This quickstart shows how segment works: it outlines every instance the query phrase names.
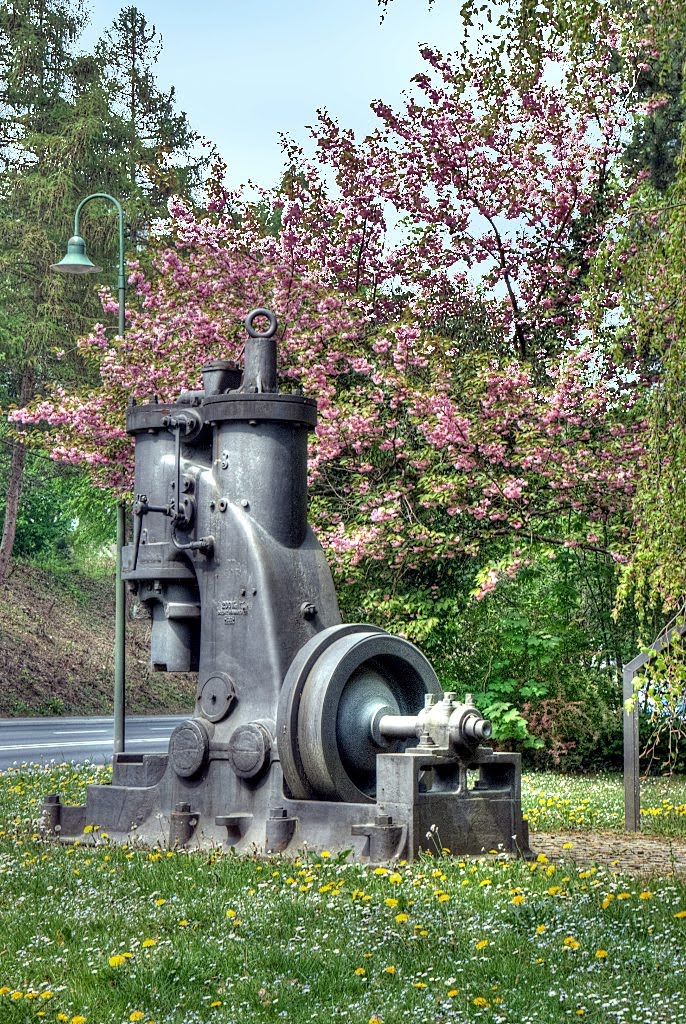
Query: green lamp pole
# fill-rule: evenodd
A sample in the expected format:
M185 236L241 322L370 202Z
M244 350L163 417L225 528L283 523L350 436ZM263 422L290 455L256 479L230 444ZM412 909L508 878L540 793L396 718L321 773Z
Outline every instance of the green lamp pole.
M117 537L116 560L115 612L114 719L114 753L123 752L125 747L125 591L122 576L122 551L125 535L125 502L119 501L117 507ZM60 262L52 265L51 269L61 273L74 275L100 272L101 268L92 263L86 253L85 241L79 234L79 219L83 207L92 200L103 199L115 205L118 214L119 240L118 287L118 334L123 337L125 330L125 297L126 289L124 251L124 218L122 206L117 199L106 193L99 192L87 196L77 205L74 221L74 233L68 242L66 255Z

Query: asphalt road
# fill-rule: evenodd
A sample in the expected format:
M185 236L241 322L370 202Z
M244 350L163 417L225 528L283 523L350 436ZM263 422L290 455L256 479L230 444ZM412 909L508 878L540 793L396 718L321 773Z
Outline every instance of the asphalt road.
M74 761L89 761L101 764L111 760L113 743L113 719L105 717L0 719L0 771L14 764ZM125 750L133 752L165 752L171 732L175 726L189 716L132 716L125 719Z

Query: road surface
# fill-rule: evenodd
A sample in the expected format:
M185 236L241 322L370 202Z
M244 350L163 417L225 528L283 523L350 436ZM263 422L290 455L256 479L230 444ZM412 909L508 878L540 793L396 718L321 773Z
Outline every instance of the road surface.
M106 717L40 718L27 719L0 719L0 771L14 764L74 761L89 761L100 764L111 760L113 744L113 719ZM189 716L132 716L125 719L125 750L132 752L166 752L169 737L174 727Z

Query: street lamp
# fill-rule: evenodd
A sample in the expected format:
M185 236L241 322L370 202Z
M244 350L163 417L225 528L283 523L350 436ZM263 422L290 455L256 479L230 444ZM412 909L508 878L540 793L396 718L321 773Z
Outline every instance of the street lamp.
M125 502L119 501L117 507L117 527L115 613L114 718L114 753L124 752L125 743L125 592L122 577L122 550L125 532ZM79 233L79 222L81 211L86 204L96 199L104 199L114 204L118 214L119 238L118 287L118 334L123 337L125 330L125 297L126 289L124 255L124 218L122 206L117 199L106 193L97 192L87 196L77 205L74 221L74 233L67 243L67 253L61 261L52 265L51 269L63 274L76 275L101 272L101 268L92 263L86 253L86 243Z

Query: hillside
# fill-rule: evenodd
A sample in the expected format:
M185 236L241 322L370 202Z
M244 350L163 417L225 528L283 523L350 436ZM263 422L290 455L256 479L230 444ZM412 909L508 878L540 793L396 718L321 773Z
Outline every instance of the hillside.
M114 621L114 587L112 579L94 580L74 573L66 577L54 576L25 563L15 563L5 584L0 586L0 716L112 714ZM148 623L127 621L127 713L190 712L194 701L195 677L154 672L149 667Z

